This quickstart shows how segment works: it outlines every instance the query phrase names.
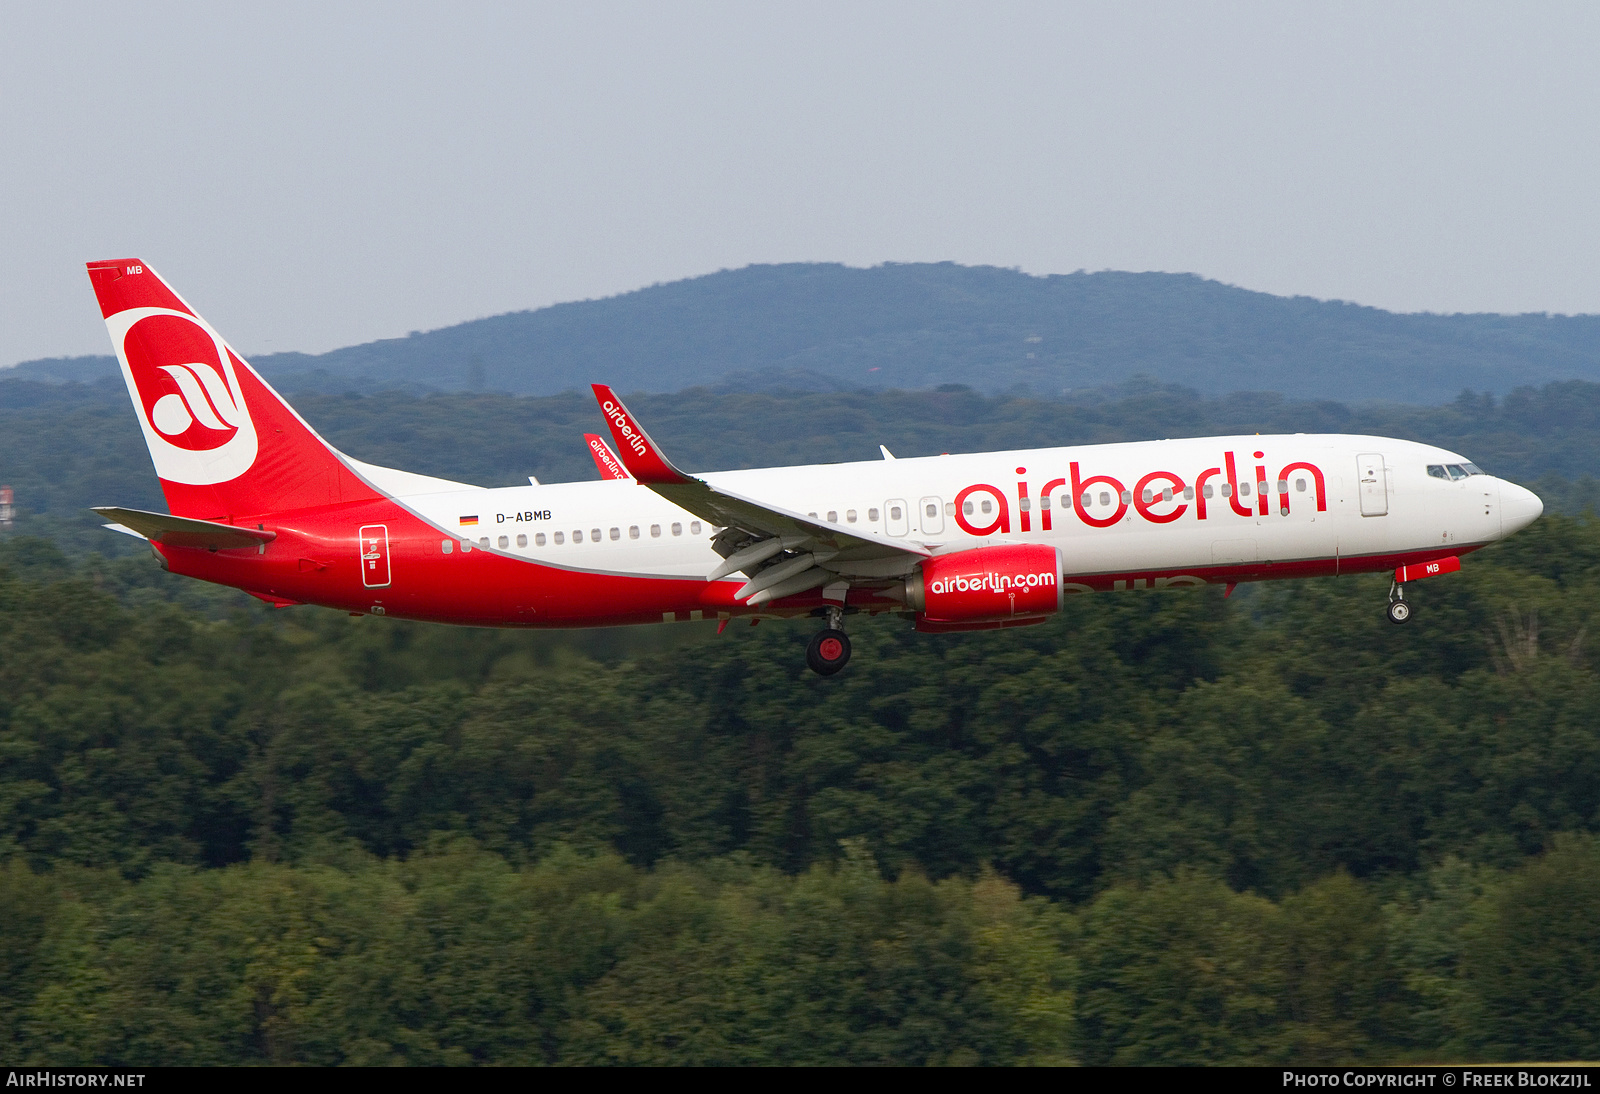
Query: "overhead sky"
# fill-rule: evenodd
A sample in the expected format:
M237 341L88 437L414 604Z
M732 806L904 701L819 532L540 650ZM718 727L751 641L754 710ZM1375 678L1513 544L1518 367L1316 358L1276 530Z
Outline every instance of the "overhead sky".
M1345 299L1396 310L1600 312L1600 9L1591 4L934 4L930 3L548 4L46 4L0 2L0 362L109 351L81 263L131 255L149 261L245 353L325 349L762 261L957 261L1046 273L1101 269L1188 271L1265 292Z

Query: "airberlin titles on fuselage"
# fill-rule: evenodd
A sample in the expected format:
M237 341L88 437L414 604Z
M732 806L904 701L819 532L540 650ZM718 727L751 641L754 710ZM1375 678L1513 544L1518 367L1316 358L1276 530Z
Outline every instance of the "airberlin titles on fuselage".
M1038 502L1039 531L1053 531L1052 498L1059 498L1059 509L1070 509L1090 527L1107 528L1122 522L1131 508L1150 523L1165 524L1178 520L1193 506L1196 519L1207 520L1214 502L1224 499L1235 514L1244 517L1267 517L1271 511L1270 497L1276 488L1279 515L1290 516L1292 493L1311 493L1317 513L1327 511L1325 473L1315 464L1301 459L1287 463L1269 480L1266 463L1255 463L1253 480L1239 481L1235 453L1225 452L1218 465L1200 471L1191 483L1175 472L1154 470L1140 477L1130 489L1113 475L1083 475L1078 461L1070 462L1068 475L1051 478L1039 487L1036 500L1025 477L1016 480L1017 532L1033 531L1034 500ZM963 532L980 537L1013 532L1008 492L990 483L976 483L959 490L953 502L954 519ZM968 501L978 495L993 499L978 515L969 510ZM974 522L973 515L993 517L985 523ZM1093 513L1097 494L1100 500L1101 515ZM1252 453L1257 462L1265 458L1262 450ZM1026 467L1016 467L1017 476L1027 475Z

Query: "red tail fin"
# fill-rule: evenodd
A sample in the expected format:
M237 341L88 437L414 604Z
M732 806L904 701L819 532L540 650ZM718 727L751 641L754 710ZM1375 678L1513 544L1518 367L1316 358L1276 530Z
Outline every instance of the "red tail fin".
M382 496L355 475L343 461L221 337L146 265L137 259L88 263L88 270L164 493L172 514L215 521L346 502L372 500Z

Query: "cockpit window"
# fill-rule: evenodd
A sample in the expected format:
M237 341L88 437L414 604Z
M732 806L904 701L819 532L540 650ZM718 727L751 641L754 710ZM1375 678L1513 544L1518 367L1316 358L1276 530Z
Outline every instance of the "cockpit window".
M1486 473L1470 462L1461 464L1437 465L1427 465L1427 474L1432 477L1448 480L1459 480L1474 475L1481 475Z
M1453 480L1459 480L1468 477L1466 470L1459 464L1446 465L1450 475Z
M1448 480L1449 476L1443 465L1427 465L1427 474L1431 477Z
M1487 473L1474 464L1469 462L1462 465L1469 475L1481 475Z

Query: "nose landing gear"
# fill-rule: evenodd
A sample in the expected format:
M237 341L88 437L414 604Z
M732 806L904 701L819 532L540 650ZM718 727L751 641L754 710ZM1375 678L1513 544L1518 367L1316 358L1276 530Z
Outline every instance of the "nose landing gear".
M1403 585L1397 581L1391 584L1387 613L1390 621L1395 624L1403 624L1408 621L1411 615L1411 607L1403 600Z
M816 673L823 676L831 676L845 667L851 657L851 643L842 629L843 610L836 606L830 606L827 615L828 627L815 635L808 645L806 653L807 664Z

